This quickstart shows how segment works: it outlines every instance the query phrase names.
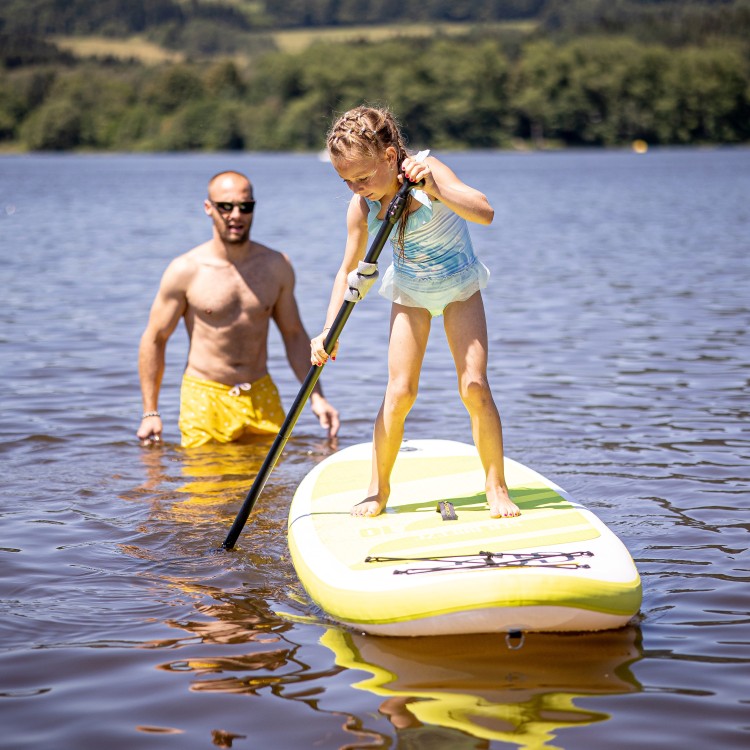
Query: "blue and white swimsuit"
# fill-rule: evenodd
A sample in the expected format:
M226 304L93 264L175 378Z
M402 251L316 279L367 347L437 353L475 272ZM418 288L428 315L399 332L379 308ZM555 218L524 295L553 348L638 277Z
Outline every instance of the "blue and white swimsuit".
M393 249L393 261L383 276L379 293L384 297L403 306L426 308L433 317L441 315L449 303L468 299L477 291L486 287L490 274L489 269L475 256L466 221L440 202L432 201L422 190L413 190L412 195L422 205L407 217L403 258L399 252L397 241L399 223L395 225L390 238ZM376 233L383 222L377 218L381 210L381 202L366 199L368 206L368 232Z

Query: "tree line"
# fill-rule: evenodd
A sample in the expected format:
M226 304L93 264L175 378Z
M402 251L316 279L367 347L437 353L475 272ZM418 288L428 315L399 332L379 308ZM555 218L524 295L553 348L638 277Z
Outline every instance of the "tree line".
M48 34L83 34L128 35L145 31L167 24L184 24L196 19L209 19L220 25L228 25L245 30L351 25L446 21L463 22L481 22L536 17L550 4L550 0L421 0L417 3L405 3L399 0L246 0L4 0L0 9L0 28L7 33L25 33L40 36ZM637 3L643 0L627 0Z
M523 20L535 23L538 35L561 38L601 34L626 34L644 42L655 42L669 45L702 44L708 40L727 39L750 40L750 0L422 0L410 3L400 0L214 0L3 0L0 4L0 42L9 43L22 37L32 44L51 36L92 35L121 38L138 34L155 43L193 55L241 53L260 33L292 28L345 27L355 25L395 25L407 33L410 23L454 22L481 25L490 23Z
M399 116L412 143L437 148L500 148L523 145L617 146L641 139L653 144L745 143L750 141L750 34L735 36L719 31L727 22L719 12L734 12L734 28L740 27L745 2L716 3L716 13L704 22L701 42L677 42L696 31L676 14L660 40L636 38L620 29L647 22L653 12L674 12L675 3L609 0L605 8L596 0L545 4L547 22L560 26L556 34L534 33L512 43L502 32L478 28L471 36L315 45L298 54L287 54L262 47L246 66L225 58L197 57L191 61L150 66L114 60L77 61L41 37L11 36L2 47L4 64L0 71L0 148L23 150L320 150L333 114L363 102L387 104ZM598 23L613 26L606 35L583 9L602 9ZM705 3L683 3L685 12L705 11ZM312 5L301 1L277 4L290 7ZM455 7L476 5L453 2Z
M219 25L249 30L329 26L449 21L481 23L506 20L537 19L548 31L565 30L575 34L608 31L654 34L663 33L683 39L712 29L722 34L743 35L750 8L746 0L426 0L410 3L397 0L221 0L4 0L0 7L0 31L12 35L21 33L42 36L52 34L97 34L125 36L155 29L168 24L185 24L197 19L207 19Z

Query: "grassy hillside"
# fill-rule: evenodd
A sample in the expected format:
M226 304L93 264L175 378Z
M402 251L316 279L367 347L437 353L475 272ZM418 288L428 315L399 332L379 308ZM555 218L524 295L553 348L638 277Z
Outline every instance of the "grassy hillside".
M420 23L365 26L360 25L341 27L311 28L275 31L270 35L278 49L283 52L294 53L300 52L316 42L331 43L351 43L360 41L377 42L398 38L426 38L439 36L460 37L475 33L478 29L477 24L470 22L458 23L435 22L431 23ZM483 24L481 28L483 33L512 33L527 34L535 29L536 21L509 21Z
M185 53L168 49L139 35L121 39L92 35L94 36L53 36L50 40L59 48L71 53L75 58L82 60L92 58L97 59L136 60L146 65L154 65L166 62L182 62L185 58Z

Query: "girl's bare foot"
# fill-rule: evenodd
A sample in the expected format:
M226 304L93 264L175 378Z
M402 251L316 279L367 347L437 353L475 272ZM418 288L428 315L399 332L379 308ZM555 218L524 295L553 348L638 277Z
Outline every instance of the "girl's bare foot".
M500 487L491 490L487 490L487 498L490 509L491 518L512 517L516 517L520 515L520 510L516 504L512 501L506 488Z
M359 516L374 517L380 514L384 509L388 500L388 496L383 497L376 492L351 508L350 514L354 516Z

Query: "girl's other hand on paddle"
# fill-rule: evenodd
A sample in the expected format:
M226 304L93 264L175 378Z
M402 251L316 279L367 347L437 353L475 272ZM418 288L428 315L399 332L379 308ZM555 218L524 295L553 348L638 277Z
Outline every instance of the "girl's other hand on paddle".
M423 190L429 194L433 193L435 187L435 183L430 166L424 161L418 161L412 157L407 157L402 164L402 169L403 173L411 182L416 183L424 180L424 185Z
M329 355L325 350L324 343L330 329L326 329L319 335L311 340L311 364L314 366L322 366L328 361ZM335 361L338 348L338 341L337 341L330 356Z

